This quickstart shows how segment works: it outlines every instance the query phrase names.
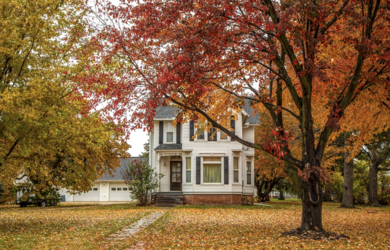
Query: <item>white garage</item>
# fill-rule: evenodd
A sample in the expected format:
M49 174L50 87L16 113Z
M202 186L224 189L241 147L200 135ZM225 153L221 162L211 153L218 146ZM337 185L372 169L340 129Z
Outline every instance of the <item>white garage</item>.
M94 184L90 191L86 193L78 194L74 195L74 201L99 201L100 193L100 184Z
M123 183L115 183L111 182L109 188L109 200L112 201L131 201L129 189L127 185Z

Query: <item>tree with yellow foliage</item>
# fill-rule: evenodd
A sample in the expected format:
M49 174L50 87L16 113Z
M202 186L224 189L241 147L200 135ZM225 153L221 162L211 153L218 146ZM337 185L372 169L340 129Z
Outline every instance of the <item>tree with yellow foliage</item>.
M124 134L115 123L106 121L101 113L90 111L90 101L82 97L72 82L82 73L85 65L74 61L84 41L79 36L84 31L83 17L85 13L82 0L39 0L35 1L17 0L0 0L0 180L8 189L18 180L32 182L37 193L43 192L53 186L79 192L89 190L92 182L106 171L110 172L120 165L119 156L126 157L128 146L121 138Z

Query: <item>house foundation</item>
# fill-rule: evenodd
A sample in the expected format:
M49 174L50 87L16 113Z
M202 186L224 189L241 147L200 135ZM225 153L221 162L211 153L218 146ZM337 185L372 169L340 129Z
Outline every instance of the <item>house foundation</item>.
M204 204L211 205L241 205L241 195L239 194L187 194L185 195L184 196L184 205L206 205Z

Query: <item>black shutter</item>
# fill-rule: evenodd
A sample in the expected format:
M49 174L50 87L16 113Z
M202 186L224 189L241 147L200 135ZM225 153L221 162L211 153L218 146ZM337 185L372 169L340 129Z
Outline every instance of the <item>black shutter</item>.
M194 137L193 139L194 133L194 121L190 121L190 141L194 141Z
M180 144L181 142L181 124L179 121L176 125L176 131L177 135L176 133L176 138L177 144Z
M201 164L201 159L200 157L196 157L196 184L200 184L201 180L200 176L201 172L200 174L201 170L200 172Z
M163 127L164 123L165 122L161 121L159 123L159 144L163 144L163 132L164 134Z
M231 126L234 130L234 131L231 132L235 135L235 121L235 120L232 119L231 122ZM231 141L234 141L233 137L232 139L231 137Z
M224 157L224 184L229 184L229 159L228 157Z

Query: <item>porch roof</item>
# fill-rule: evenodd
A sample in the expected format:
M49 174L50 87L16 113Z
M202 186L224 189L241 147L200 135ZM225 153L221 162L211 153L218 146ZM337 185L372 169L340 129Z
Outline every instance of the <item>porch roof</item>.
M178 150L182 149L182 145L181 143L179 144L161 144L154 149L155 150Z

